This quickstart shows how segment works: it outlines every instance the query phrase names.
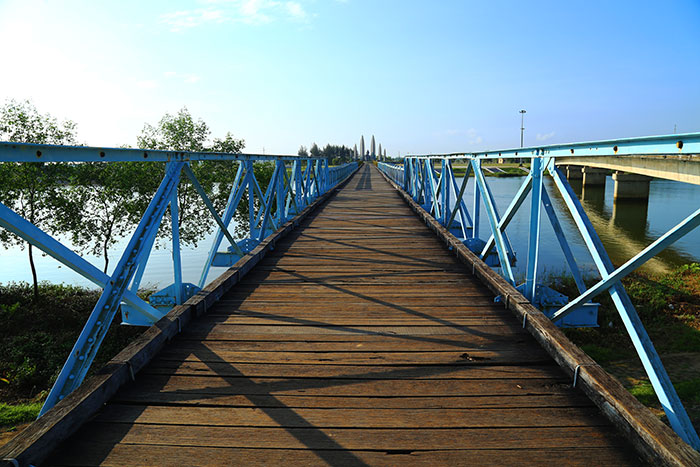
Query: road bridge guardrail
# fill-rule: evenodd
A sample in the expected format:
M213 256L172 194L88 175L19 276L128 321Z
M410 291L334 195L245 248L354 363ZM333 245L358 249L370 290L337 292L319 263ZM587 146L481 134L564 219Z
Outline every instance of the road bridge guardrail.
M417 203L489 265L499 267L503 277L520 291L531 303L545 312L557 325L590 325L590 317L583 313L571 321L571 317L585 307L596 307L589 301L601 293L608 292L621 319L672 427L681 438L696 449L700 449L700 440L640 319L621 282L623 278L661 251L700 225L700 206L695 205L688 216L620 267L615 268L576 194L556 164L559 157L631 157L650 155L680 157L700 153L700 133L622 139L465 153L434 155L413 155L404 158L403 164L378 163L378 168L413 198ZM538 255L540 246L540 228L542 207L551 224L580 295L571 300L538 282ZM505 211L501 215L483 172L482 163L499 159L528 161L531 169ZM588 289L543 183L544 174L549 174L593 260L600 280ZM525 202L530 194L529 235L525 283L517 285L511 264L515 254L506 232L509 223ZM479 231L479 217L482 207L487 214L489 231L485 241ZM466 165L466 172L460 182L455 175L453 164L459 160ZM470 203L465 202L466 186L471 175L475 180Z

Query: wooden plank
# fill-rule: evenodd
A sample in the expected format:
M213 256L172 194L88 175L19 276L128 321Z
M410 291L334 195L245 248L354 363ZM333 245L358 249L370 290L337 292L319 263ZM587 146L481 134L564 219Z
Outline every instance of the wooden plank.
M443 241L451 247L461 261L471 266L475 274L495 293L504 297L508 308L512 310L518 319L524 321L528 330L568 374L573 374L579 368L578 379L581 389L588 395L647 460L656 465L700 465L700 454L685 443L667 426L631 395L617 380L602 369L593 360L574 344L541 312L535 308L511 285L486 265L415 202L411 198L408 194L390 180L387 179L408 204L438 236Z
M88 419L135 373L148 363L163 345L194 317L203 313L226 292L273 248L277 239L284 237L305 217L328 199L336 191L330 190L306 208L295 218L287 222L229 269L183 305L177 306L130 344L104 367L99 374L86 380L83 384L9 442L0 448L0 459L12 459L23 465L41 463L51 450L74 433L77 428Z
M77 436L77 442L84 440L82 444L99 443L124 443L149 445L257 448L307 449L322 450L328 449L371 450L399 450L430 449L434 450L459 448L484 449L560 448L565 447L575 449L589 447L625 447L625 442L612 430L605 427L583 427L489 428L423 430L419 429L318 429L314 427L304 428L258 428L187 426L101 423L91 422Z
M222 410L218 407L181 407L175 411L166 406L140 406L116 404L109 404L93 421L100 423L118 423L172 425L182 425L182 420L187 420L187 426L263 427L301 428L311 426L318 428L395 428L414 429L449 428L470 428L555 427L608 426L608 422L595 407L587 408L487 408L471 409L457 408L445 409L439 408L431 409L337 408L333 410L322 408L299 408L292 410L288 408L239 408L235 410Z
M483 396L560 395L572 392L570 381L555 379L517 378L494 380L461 380L443 379L419 380L391 379L390 372L385 378L376 380L343 378L263 378L204 376L177 376L145 375L138 380L138 386L128 388L130 392L170 393L185 396L208 396L212 398L229 395L275 395L318 396L381 397L386 395L411 397L471 396Z
M253 364L239 363L235 365L223 362L209 362L173 360L157 358L141 371L145 375L164 375L224 377L233 376L280 378L342 378L375 380L376 379L484 379L554 379L561 382L561 373L556 365L503 366L493 365L485 366L463 365L424 365L402 366L377 365L372 367L347 365L342 366L328 365L289 364L285 365L258 363Z
M566 465L574 467L589 467L593 465L641 465L641 459L615 448L580 448L575 450L555 447L544 449L490 449L486 450L466 449L433 450L425 451L410 449L406 450L364 451L343 449L318 451L304 450L196 447L100 443L90 442L78 452L67 448L53 461L57 465L74 466L95 465L99 463L113 466L132 467L136 458L142 465L179 467L192 464L194 458L199 466L220 466L223 458L228 465L260 466L281 465L358 465L391 466L403 465L430 466L438 465L499 467L509 465Z

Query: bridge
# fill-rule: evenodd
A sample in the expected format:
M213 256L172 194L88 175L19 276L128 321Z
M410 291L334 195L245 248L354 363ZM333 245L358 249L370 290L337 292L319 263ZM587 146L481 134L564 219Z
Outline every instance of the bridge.
M113 273L109 277L1 204L0 224L105 288L59 377L38 420L0 449L5 465L92 465L321 464L342 465L453 464L513 464L700 465L700 441L619 280L700 223L700 208L621 267L614 268L557 163L560 147L540 147L480 153L406 157L403 164L329 166L326 160L289 157L61 147L0 143L0 160L17 162L154 160L168 163L163 181ZM182 172L196 188L200 185L187 164L193 160L237 160L238 170L226 210L219 216L200 186L198 190L219 228L199 285L182 283L179 254L174 254L175 283L159 295L173 302L166 313L158 300L146 303L135 295L156 231L167 206L178 209L175 195ZM559 330L558 326L591 324L597 306L590 300L600 293L610 293L673 427L667 427ZM541 206L557 232L558 220L542 182L546 171L551 175L600 269L601 281L586 288L563 232L557 237L581 296L561 301L536 279ZM498 158L528 158L532 168L507 210L500 214L481 168L481 161ZM121 308L123 321L153 325L94 376L82 381L110 321ZM637 140L585 143L604 154L634 147L633 154L700 154L700 134L671 137L657 138L653 147ZM530 230L526 281L518 288L511 267L514 254L505 229L530 194ZM229 224L247 189L250 201L248 238L235 239ZM252 165L257 159L274 161L276 169L264 194L256 182ZM480 205L486 212L491 230L483 240L479 230ZM220 276L204 287L210 266L231 266ZM468 172L461 181L454 176L454 161L467 161ZM470 210L464 198L469 175L476 181ZM231 246L219 251L224 238ZM173 251L180 251L175 234Z

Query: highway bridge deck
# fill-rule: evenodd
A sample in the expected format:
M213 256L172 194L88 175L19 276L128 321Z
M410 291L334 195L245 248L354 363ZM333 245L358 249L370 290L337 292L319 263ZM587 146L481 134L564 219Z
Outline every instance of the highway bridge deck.
M494 303L492 294L468 271L412 211L375 168L365 164L343 189L307 218L205 315L195 320L173 340L89 422L55 452L46 465L180 465L263 464L404 465L408 464L519 465L639 465L640 461L631 446L585 396L508 310Z

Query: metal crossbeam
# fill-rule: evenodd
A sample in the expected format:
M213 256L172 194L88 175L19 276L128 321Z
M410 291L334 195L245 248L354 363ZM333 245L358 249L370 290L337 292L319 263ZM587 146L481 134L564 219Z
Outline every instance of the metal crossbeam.
M169 164L164 178L155 194L115 269L81 332L43 406L40 412L40 416L80 385L86 374L112 321L128 285L133 277L140 257L144 253L144 248L156 234L162 217L180 178L183 162L177 162Z
M426 170L439 160L443 168L440 181L454 186L455 195L458 187L450 164L455 160L465 160L474 172L473 213L471 239L464 239L465 243L479 239L479 217L482 206L488 216L491 235L479 251L482 259L486 260L495 245L503 275L514 285L513 275L507 256L511 252L505 229L530 194L530 225L527 270L523 289L525 297L535 303L537 297L538 254L540 239L540 206L544 207L572 275L581 295L551 314L551 318L558 323L602 292L608 291L673 428L682 438L696 449L700 449L700 441L620 280L663 249L700 225L700 210L696 211L618 269L614 268L604 248L570 185L555 165L557 158L625 157L642 155L671 157L700 154L700 132L680 135L668 135L487 151L405 157L403 165L379 164L379 168L401 184L413 198L431 212L438 221L450 227L463 201L468 173L464 177L449 218L445 219L446 215L445 205L440 209L433 209L436 198L429 199ZM530 173L526 176L503 216L499 217L495 202L481 169L482 161L515 158L530 160L532 164ZM601 280L588 290L543 182L542 173L548 170L572 217L575 226L592 258ZM439 201L448 201L448 196L443 189Z

